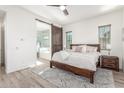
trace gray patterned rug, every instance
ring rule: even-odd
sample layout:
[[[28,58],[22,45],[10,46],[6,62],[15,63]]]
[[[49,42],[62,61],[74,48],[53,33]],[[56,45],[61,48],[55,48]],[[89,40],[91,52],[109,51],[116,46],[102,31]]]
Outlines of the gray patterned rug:
[[[55,68],[47,68],[44,70],[40,70],[40,68],[34,68],[36,69],[31,69],[31,71],[39,75],[44,79],[48,81],[56,86],[60,88],[113,88],[115,87],[114,84],[113,76],[112,71],[104,69],[98,68],[98,69],[95,74],[94,80],[94,84],[91,84],[87,78],[73,74],[73,73],[66,71]]]

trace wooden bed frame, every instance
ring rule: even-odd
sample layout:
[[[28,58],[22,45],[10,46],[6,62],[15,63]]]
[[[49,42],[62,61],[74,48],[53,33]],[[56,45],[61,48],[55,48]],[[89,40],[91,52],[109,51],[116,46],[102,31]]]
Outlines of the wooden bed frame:
[[[96,72],[91,70],[80,68],[66,64],[51,60],[50,63],[50,67],[51,69],[53,65],[54,66],[61,69],[72,72],[73,73],[77,75],[80,75],[90,79],[90,83],[94,83],[94,73]],[[100,52],[100,44],[84,44],[90,46],[97,47],[97,51]],[[71,44],[70,48],[72,48],[72,46],[76,46],[85,45],[83,44]],[[97,66],[99,62],[99,60],[96,65]]]

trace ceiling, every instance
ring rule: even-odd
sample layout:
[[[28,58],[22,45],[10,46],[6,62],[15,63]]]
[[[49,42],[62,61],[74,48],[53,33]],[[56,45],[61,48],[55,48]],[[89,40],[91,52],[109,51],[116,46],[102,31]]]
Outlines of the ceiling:
[[[77,21],[82,20],[96,16],[104,14],[110,12],[114,11],[123,7],[124,6],[113,6],[107,5],[109,6],[105,5],[70,5],[66,6],[67,10],[68,10],[69,14],[68,16],[65,16],[61,10],[57,7],[54,7],[42,5],[27,5],[23,6],[20,6],[34,13],[50,20],[53,22],[55,22],[62,25],[65,25],[76,22]]]
[[[49,24],[48,26],[48,24],[37,21],[36,20],[37,31],[44,31],[52,29],[51,28]]]

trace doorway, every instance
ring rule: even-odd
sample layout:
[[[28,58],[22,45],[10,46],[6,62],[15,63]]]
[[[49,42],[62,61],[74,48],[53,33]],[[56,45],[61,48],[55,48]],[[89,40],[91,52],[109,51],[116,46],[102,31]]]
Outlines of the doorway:
[[[0,10],[0,68],[1,66],[2,70],[5,70],[5,46],[4,48],[5,44],[5,28],[4,30],[5,24],[4,26],[5,22],[5,12]]]
[[[42,61],[43,60],[47,60],[47,61],[51,60],[51,25],[46,23],[44,23],[38,20],[36,20],[37,34],[37,44],[36,42],[37,46],[37,60],[38,58],[37,64],[40,64]],[[46,61],[43,61],[44,62]]]

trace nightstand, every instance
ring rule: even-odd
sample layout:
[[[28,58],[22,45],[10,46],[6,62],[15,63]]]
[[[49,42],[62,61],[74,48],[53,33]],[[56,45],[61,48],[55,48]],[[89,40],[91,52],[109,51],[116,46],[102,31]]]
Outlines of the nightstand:
[[[116,56],[110,56],[102,55],[101,57],[101,61],[100,66],[103,68],[113,69],[114,70],[119,71],[119,58]]]

